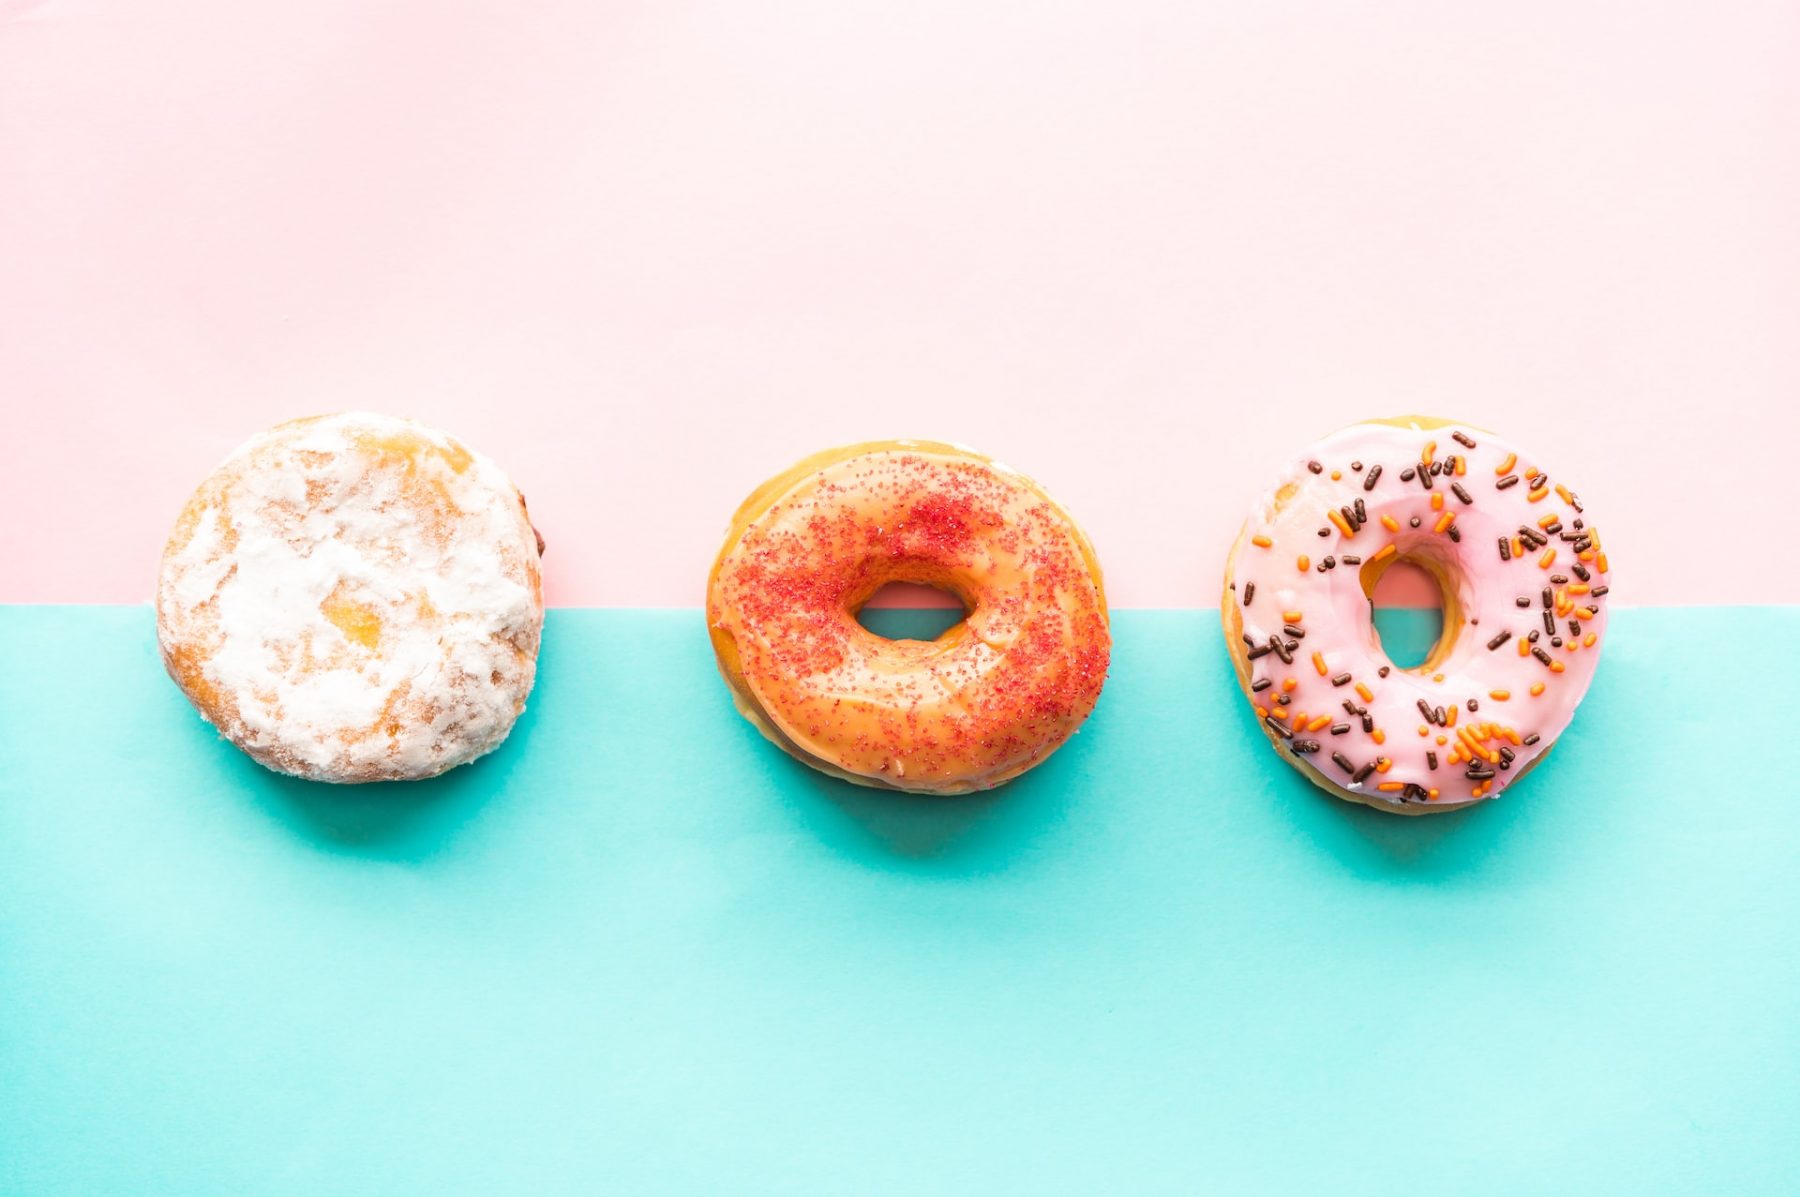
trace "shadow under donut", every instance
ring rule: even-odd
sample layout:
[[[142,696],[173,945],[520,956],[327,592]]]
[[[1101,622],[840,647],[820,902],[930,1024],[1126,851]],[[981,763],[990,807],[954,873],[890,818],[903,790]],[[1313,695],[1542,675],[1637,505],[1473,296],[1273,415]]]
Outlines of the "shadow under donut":
[[[406,863],[424,861],[445,847],[499,789],[521,758],[535,720],[532,706],[528,706],[506,741],[492,753],[430,779],[339,785],[302,779],[270,771],[214,732],[214,752],[224,775],[222,781],[303,842],[318,850]]]
[[[1002,871],[1045,834],[1063,823],[1078,785],[1071,784],[1069,773],[1080,766],[1082,735],[1077,735],[1039,766],[995,790],[959,795],[933,795],[857,785],[813,770],[768,743],[753,727],[743,722],[741,732],[747,750],[769,762],[766,770],[771,786],[810,833],[848,857],[875,868],[892,868],[897,863],[922,871],[952,876]]]

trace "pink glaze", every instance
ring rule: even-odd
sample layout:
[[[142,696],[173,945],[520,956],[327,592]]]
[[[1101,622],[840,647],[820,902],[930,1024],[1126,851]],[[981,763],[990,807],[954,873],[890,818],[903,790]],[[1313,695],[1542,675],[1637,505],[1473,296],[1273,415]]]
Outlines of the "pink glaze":
[[[1252,681],[1272,683],[1252,696],[1257,708],[1327,783],[1359,798],[1397,804],[1463,805],[1497,794],[1560,736],[1590,684],[1605,636],[1607,561],[1590,514],[1555,472],[1527,481],[1526,472],[1544,465],[1499,436],[1462,425],[1426,429],[1360,423],[1324,439],[1294,458],[1253,509],[1229,565],[1252,659]],[[1465,622],[1449,651],[1429,672],[1396,667],[1384,654],[1359,577],[1360,567],[1391,547],[1393,558],[1434,560],[1447,566]],[[1427,490],[1416,472],[1428,451],[1439,464],[1461,456],[1465,473],[1444,472]],[[1521,525],[1548,539],[1534,549],[1520,541]],[[1359,523],[1340,514],[1361,499],[1367,519]],[[1295,612],[1304,636],[1284,633],[1284,615]],[[1277,634],[1292,663],[1266,648]],[[1595,541],[1585,546],[1561,537],[1580,533]],[[1551,516],[1563,524],[1558,532],[1540,527]],[[1277,512],[1276,492],[1294,487]],[[1546,592],[1555,637],[1545,626]],[[1459,432],[1475,444],[1471,449],[1452,438]],[[1517,460],[1505,475],[1498,471],[1510,456]],[[1292,679],[1285,706],[1275,701]],[[1347,537],[1332,513],[1354,530]]]

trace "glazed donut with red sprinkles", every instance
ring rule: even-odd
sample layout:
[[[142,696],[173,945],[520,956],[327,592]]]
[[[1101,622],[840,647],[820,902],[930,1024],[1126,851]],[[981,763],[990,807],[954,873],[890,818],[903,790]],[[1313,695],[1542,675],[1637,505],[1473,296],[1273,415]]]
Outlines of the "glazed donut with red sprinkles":
[[[1285,761],[1337,797],[1398,813],[1419,814],[1465,807],[1501,793],[1538,763],[1570,723],[1594,675],[1606,636],[1609,561],[1593,518],[1575,493],[1528,452],[1474,426],[1422,416],[1361,422],[1322,440],[1294,458],[1254,507],[1229,555],[1222,609],[1227,645],[1260,727]],[[1387,659],[1373,626],[1370,598],[1382,573],[1399,561],[1421,568],[1439,584],[1444,616],[1443,635],[1421,666],[1404,670]]]
[[[892,441],[852,445],[811,456],[758,488],[737,512],[710,576],[706,612],[719,667],[741,713],[774,743],[815,769],[858,784],[933,794],[960,793],[999,786],[1043,761],[1081,726],[1099,699],[1111,655],[1110,627],[1100,572],[1090,543],[1071,517],[1029,479],[969,449],[933,441]],[[932,641],[883,639],[859,625],[857,612],[884,584],[897,581],[934,585],[960,598],[968,612],[963,620]]]

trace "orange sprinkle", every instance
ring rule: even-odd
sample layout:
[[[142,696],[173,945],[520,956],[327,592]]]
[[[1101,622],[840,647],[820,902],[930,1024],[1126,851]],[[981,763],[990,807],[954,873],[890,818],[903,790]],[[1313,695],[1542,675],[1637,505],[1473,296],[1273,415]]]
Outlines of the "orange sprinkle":
[[[1540,568],[1544,569],[1548,569],[1556,557],[1556,550],[1553,548],[1548,548],[1539,559],[1538,563]]]
[[[1595,553],[1592,549],[1587,549],[1577,554],[1577,559],[1585,563],[1590,563],[1594,561]]]
[[[1400,523],[1390,515],[1384,514],[1380,516],[1380,521],[1384,527],[1390,532],[1398,532],[1400,529]]]
[[[1329,670],[1321,651],[1314,651],[1311,658],[1317,673],[1321,676],[1325,676]]]
[[[1456,513],[1452,511],[1443,513],[1434,526],[1434,531],[1440,534],[1444,533],[1454,522],[1456,517]]]
[[[1310,568],[1311,563],[1309,557],[1303,554],[1297,558],[1297,567],[1298,571],[1304,573]]]
[[[1566,589],[1566,593],[1573,595],[1584,595],[1589,593],[1591,589],[1589,585],[1582,583],[1572,583]]]
[[[1589,632],[1583,639],[1582,644],[1586,647],[1592,647],[1597,641],[1597,633]]]
[[[1371,559],[1372,562],[1379,562],[1390,556],[1394,555],[1397,551],[1396,546],[1390,543],[1384,546],[1375,553]]]
[[[1267,718],[1269,714],[1268,710],[1263,706],[1253,703],[1253,709],[1257,714],[1259,718]]]
[[[1538,487],[1530,491],[1527,496],[1528,502],[1535,503],[1541,501],[1549,492],[1548,486]]]
[[[1510,699],[1510,691],[1502,689],[1498,689],[1489,691],[1489,696],[1492,700],[1499,701],[1506,701]]]
[[[1442,683],[1444,680],[1444,674],[1440,673],[1433,674],[1432,680],[1436,683]]]
[[[1296,678],[1289,677],[1284,680],[1282,685],[1284,692],[1292,693],[1296,688],[1298,683]]]
[[[1446,716],[1446,720],[1444,726],[1448,728],[1455,728],[1457,720],[1459,707],[1452,705],[1447,709]]]
[[[1438,799],[1440,791],[1436,788],[1429,788],[1427,794],[1428,800],[1433,800]],[[1463,459],[1459,456],[1459,466]],[[1459,473],[1462,471],[1459,469]]]
[[[1608,567],[1606,554],[1603,552],[1599,552],[1596,563],[1600,572],[1604,574],[1610,572]]]
[[[1303,613],[1297,610],[1292,611],[1283,611],[1282,618],[1285,623],[1300,624],[1303,619]]]
[[[1442,510],[1444,505],[1443,496],[1443,492],[1434,491],[1430,498],[1429,505],[1433,511]]]
[[[1545,691],[1545,683],[1540,681],[1532,684],[1530,688],[1530,692],[1533,697],[1539,696]]]
[[[1552,512],[1541,518],[1538,522],[1539,528],[1546,528],[1551,524],[1559,521],[1560,517],[1559,513]]]
[[[1338,509],[1333,509],[1328,512],[1328,518],[1346,538],[1355,536],[1355,531]]]
[[[1522,637],[1518,639],[1518,656],[1525,657],[1529,655],[1531,646],[1530,642],[1526,638]]]
[[[1405,789],[1405,783],[1392,781],[1378,783],[1378,790],[1385,792],[1397,792]]]
[[[1440,746],[1447,744],[1447,736],[1443,734],[1439,734],[1436,738],[1436,743]]]
[[[1597,528],[1588,528],[1588,533],[1589,537],[1596,549],[1602,547],[1602,543]]]
[[[1332,718],[1330,714],[1324,714],[1316,717],[1309,721],[1305,729],[1310,732],[1317,732],[1326,728],[1331,724]]]
[[[1378,759],[1376,771],[1383,774],[1387,773],[1391,767],[1392,763],[1389,758],[1382,757]]]
[[[1558,495],[1564,502],[1572,505],[1574,501],[1573,496],[1563,484],[1556,484],[1554,488]]]
[[[1459,454],[1456,458],[1455,475],[1462,476],[1466,475],[1466,455]]]
[[[1372,701],[1373,697],[1372,693],[1365,684],[1359,681],[1355,683],[1355,689],[1361,699],[1365,702]]]
[[[1495,471],[1496,475],[1504,475],[1511,471],[1517,463],[1517,456],[1513,453],[1509,453],[1505,458],[1497,467]]]
[[[1335,481],[1341,480],[1342,476],[1341,471],[1337,470],[1333,470],[1330,475],[1332,480]]]
[[[1574,614],[1578,620],[1590,620],[1594,617],[1594,613],[1586,607],[1574,609]]]
[[[1507,728],[1503,730],[1505,736],[1514,746],[1520,746],[1522,742],[1521,738],[1515,729]]]
[[[1272,540],[1268,537],[1264,535],[1257,535],[1252,537],[1252,543],[1258,547],[1265,548],[1270,548],[1272,545]]]
[[[1417,729],[1418,735],[1423,738],[1429,736],[1430,733],[1428,725],[1419,725]]]
[[[1386,737],[1383,729],[1377,728],[1372,733],[1372,737],[1375,743],[1379,745],[1385,744]]]
[[[1527,467],[1523,473],[1527,481],[1536,478],[1541,472],[1535,467]]]
[[[1516,536],[1511,539],[1511,555],[1513,559],[1518,559],[1523,558],[1521,540]]]
[[[1561,661],[1552,661],[1549,667],[1552,673],[1561,673],[1565,671],[1565,667]]]
[[[1304,713],[1297,711],[1291,711],[1288,716],[1289,721],[1294,728],[1298,729],[1302,728],[1305,724],[1307,717]]]
[[[1437,443],[1434,439],[1426,443],[1422,454],[1421,461],[1428,465],[1432,462]]]

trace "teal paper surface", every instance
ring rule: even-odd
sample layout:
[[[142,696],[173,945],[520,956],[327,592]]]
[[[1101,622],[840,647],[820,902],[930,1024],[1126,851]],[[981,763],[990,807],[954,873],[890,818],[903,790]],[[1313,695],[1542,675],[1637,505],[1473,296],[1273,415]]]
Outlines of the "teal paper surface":
[[[1581,717],[1545,763],[1504,798],[1461,815],[1403,820],[1329,800],[1275,758],[1230,681],[1214,612],[1120,612],[1114,670],[1098,714],[1068,748],[992,796],[937,801],[855,789],[796,766],[734,714],[696,612],[553,611],[533,705],[502,751],[434,783],[344,790],[275,778],[215,737],[162,674],[146,609],[0,607],[0,1193],[17,1194],[654,1193],[1792,1193],[1800,1190],[1800,787],[1781,768],[1785,712],[1758,706],[1756,681],[1800,670],[1795,609],[1621,610]]]

